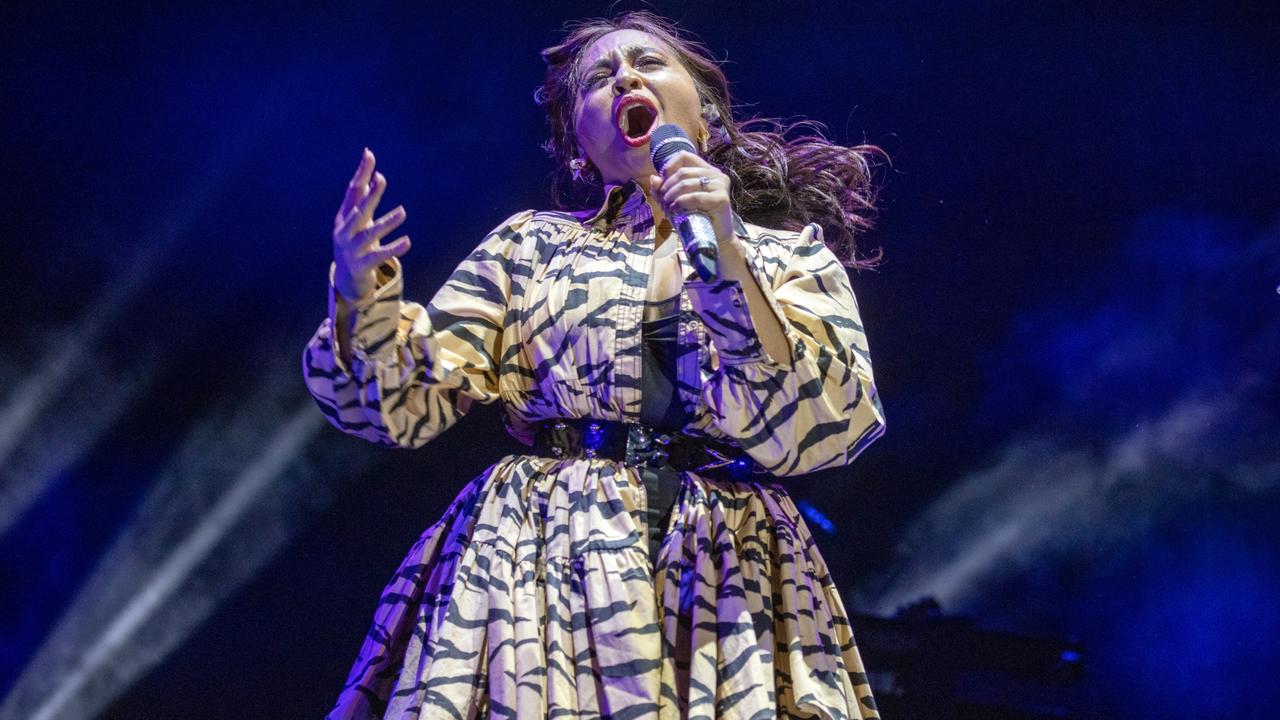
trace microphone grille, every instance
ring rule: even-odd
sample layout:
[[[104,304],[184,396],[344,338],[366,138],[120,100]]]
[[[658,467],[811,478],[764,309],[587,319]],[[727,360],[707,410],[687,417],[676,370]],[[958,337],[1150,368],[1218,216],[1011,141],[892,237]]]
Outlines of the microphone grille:
[[[655,168],[661,172],[665,164],[674,154],[683,150],[696,153],[696,150],[685,132],[676,124],[669,123],[660,126],[654,130],[650,138],[651,157]]]

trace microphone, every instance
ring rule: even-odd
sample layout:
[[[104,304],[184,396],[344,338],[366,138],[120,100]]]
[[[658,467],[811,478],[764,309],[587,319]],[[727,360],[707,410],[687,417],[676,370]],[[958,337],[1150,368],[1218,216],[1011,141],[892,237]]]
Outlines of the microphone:
[[[684,249],[699,278],[705,282],[715,280],[718,254],[718,247],[712,222],[706,213],[697,211],[678,215],[671,219],[681,238]],[[650,138],[651,157],[655,168],[661,175],[667,162],[678,152],[685,150],[696,154],[695,147],[681,128],[674,124],[664,124],[655,129]]]

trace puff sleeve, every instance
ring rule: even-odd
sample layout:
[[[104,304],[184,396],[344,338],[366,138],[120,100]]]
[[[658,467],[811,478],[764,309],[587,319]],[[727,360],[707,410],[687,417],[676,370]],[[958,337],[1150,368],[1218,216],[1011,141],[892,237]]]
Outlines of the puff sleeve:
[[[764,234],[745,245],[749,268],[783,328],[794,361],[790,367],[768,356],[758,338],[739,281],[686,282],[692,302],[717,352],[719,364],[702,389],[702,398],[715,424],[772,474],[785,477],[849,463],[884,432],[885,416],[876,391],[866,335],[845,267],[824,244],[821,226],[811,223],[793,239]]]
[[[378,288],[353,306],[351,314],[351,367],[345,367],[335,346],[336,292],[330,265],[329,314],[307,344],[302,356],[305,384],[329,422],[344,432],[379,444],[407,448],[420,447],[452,426],[475,402],[490,403],[498,398],[498,376],[508,304],[512,291],[513,262],[533,211],[528,209],[512,216],[484,237],[483,241],[454,271],[426,306],[402,300],[403,282],[401,263],[394,257],[380,268]]]

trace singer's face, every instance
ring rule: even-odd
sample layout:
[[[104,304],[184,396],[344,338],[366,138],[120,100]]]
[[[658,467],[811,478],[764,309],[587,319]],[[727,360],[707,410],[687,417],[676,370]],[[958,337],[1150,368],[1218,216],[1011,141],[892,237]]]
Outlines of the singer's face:
[[[574,116],[574,127],[580,147],[600,172],[605,183],[621,184],[633,178],[647,189],[649,175],[656,174],[650,157],[649,136],[660,124],[676,123],[694,140],[705,126],[700,114],[701,103],[692,77],[680,62],[677,55],[655,38],[641,31],[628,29],[615,31],[603,36],[586,48],[578,65],[578,88]]]

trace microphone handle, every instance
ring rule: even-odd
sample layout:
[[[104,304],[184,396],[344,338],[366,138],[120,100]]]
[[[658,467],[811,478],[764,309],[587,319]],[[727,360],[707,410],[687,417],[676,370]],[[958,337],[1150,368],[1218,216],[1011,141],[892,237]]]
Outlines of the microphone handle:
[[[706,283],[717,278],[718,247],[716,243],[714,228],[709,217],[701,212],[676,215],[674,224],[681,238],[685,251],[699,278]]]

